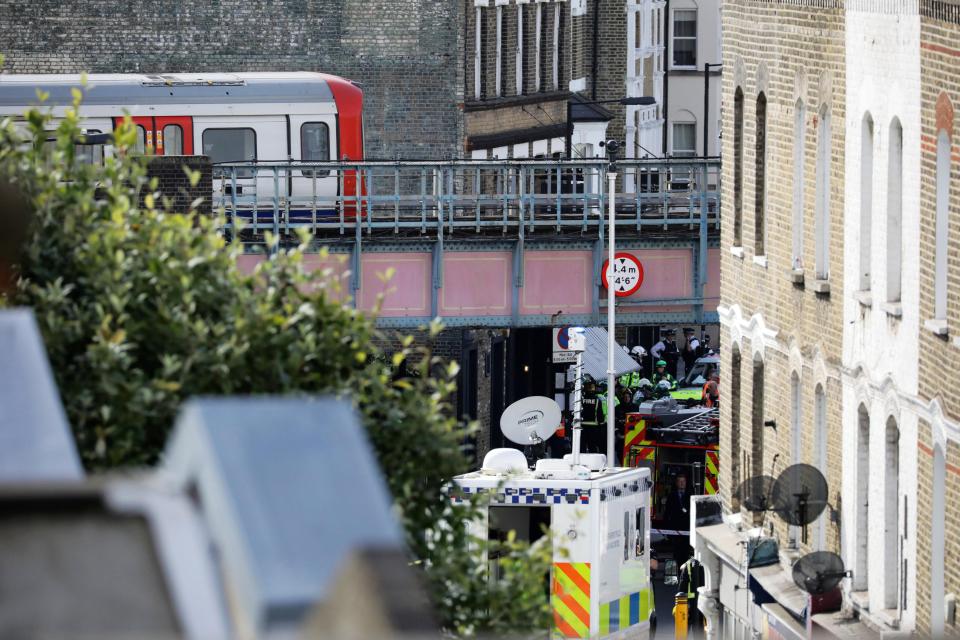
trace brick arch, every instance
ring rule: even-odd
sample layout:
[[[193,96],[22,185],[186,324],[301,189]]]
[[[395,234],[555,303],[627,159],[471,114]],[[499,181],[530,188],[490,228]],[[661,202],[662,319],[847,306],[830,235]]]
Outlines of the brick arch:
[[[941,92],[938,97],[935,105],[936,123],[936,131],[945,130],[952,140],[953,132],[955,111],[952,102],[946,92]]]

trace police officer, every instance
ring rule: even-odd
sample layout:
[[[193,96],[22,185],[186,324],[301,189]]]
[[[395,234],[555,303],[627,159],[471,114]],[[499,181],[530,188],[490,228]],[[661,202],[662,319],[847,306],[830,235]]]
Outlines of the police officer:
[[[675,379],[677,375],[678,362],[681,356],[680,351],[674,339],[675,333],[674,329],[663,330],[661,339],[650,351],[653,356],[656,360],[665,360],[667,369]]]
[[[643,364],[642,360],[646,353],[644,347],[637,345],[631,350],[630,355],[642,369],[627,373],[620,376],[617,381],[621,386],[634,391],[638,389],[640,382],[643,378]]]
[[[691,370],[697,359],[700,348],[700,341],[696,338],[694,329],[689,327],[683,329],[685,339],[685,343],[681,354],[685,364],[684,374],[686,375]]]

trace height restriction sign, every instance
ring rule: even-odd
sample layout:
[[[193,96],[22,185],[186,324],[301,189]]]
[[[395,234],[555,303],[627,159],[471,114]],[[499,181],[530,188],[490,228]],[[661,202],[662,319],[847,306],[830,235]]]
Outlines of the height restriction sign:
[[[630,296],[638,290],[643,282],[644,274],[642,264],[634,255],[624,252],[615,253],[613,268],[613,287],[616,297],[623,297]],[[608,277],[609,259],[604,264],[602,270],[604,287],[609,288]]]

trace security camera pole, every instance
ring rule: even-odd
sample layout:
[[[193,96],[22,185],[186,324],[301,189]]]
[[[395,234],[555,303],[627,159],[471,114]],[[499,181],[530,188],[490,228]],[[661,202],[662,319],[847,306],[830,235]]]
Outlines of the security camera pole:
[[[619,148],[619,142],[610,139],[606,144],[608,158],[610,161],[608,169],[608,226],[609,232],[607,286],[608,356],[606,403],[607,435],[607,464],[611,467],[616,465],[615,448],[615,375],[614,371],[615,327],[615,298],[614,289],[615,267],[615,217],[616,159]]]

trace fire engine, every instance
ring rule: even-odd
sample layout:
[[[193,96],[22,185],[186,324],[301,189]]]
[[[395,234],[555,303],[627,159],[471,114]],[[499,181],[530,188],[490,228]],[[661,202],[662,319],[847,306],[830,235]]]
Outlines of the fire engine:
[[[651,513],[652,527],[666,532],[663,526],[668,517],[665,511],[666,498],[678,475],[686,476],[689,495],[717,494],[718,485],[718,457],[719,409],[699,408],[679,411],[673,402],[660,403],[643,403],[639,412],[626,414],[623,456],[626,467],[645,467],[650,469],[653,482]]]

